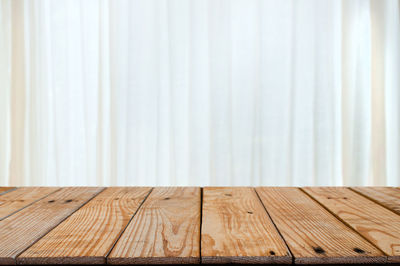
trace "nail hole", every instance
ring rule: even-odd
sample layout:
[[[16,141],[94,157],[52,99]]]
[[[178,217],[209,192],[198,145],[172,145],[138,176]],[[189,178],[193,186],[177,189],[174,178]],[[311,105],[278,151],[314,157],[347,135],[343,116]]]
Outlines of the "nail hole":
[[[327,197],[327,199],[331,199],[331,197]]]
[[[275,252],[274,251],[270,251],[269,254],[273,256],[274,254],[275,256]]]
[[[119,200],[119,198],[114,198],[114,200]]]
[[[224,195],[226,196],[231,196],[233,195],[228,193],[226,194]]]
[[[319,247],[313,247],[314,251],[319,254],[322,254],[326,252],[322,249],[322,248],[318,246]]]
[[[365,251],[359,248],[354,248],[353,250],[358,253],[361,254],[365,253]]]
[[[165,200],[170,200],[170,198],[168,197],[166,198],[163,199]]]
[[[69,199],[65,201],[65,203],[69,203],[73,201],[72,199]]]
[[[347,200],[347,197],[343,197],[343,199]]]
[[[246,212],[249,214],[253,214],[254,213],[250,211]]]
[[[48,201],[48,203],[54,203],[55,201],[56,200],[52,200]]]

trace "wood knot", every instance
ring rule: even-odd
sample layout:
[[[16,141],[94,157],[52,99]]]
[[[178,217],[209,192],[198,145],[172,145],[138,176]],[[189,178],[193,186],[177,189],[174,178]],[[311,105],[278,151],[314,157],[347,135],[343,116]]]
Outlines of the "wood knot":
[[[326,252],[322,249],[322,248],[318,246],[319,247],[313,247],[314,251],[319,254],[322,254]]]
[[[353,250],[358,253],[360,254],[364,254],[365,252],[365,251],[359,248],[354,248]]]
[[[225,196],[232,196],[232,194],[228,193],[226,193]]]

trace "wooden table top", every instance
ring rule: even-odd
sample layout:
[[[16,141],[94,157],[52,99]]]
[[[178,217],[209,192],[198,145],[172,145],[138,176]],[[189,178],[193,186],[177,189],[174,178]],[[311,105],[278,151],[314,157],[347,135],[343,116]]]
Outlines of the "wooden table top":
[[[302,188],[290,187],[141,187],[24,187],[18,188],[0,187],[0,265],[29,264],[167,264],[199,263],[210,264],[218,263],[274,264],[335,264],[350,263],[355,264],[368,263],[373,264],[400,263],[400,189],[393,187],[306,187]]]

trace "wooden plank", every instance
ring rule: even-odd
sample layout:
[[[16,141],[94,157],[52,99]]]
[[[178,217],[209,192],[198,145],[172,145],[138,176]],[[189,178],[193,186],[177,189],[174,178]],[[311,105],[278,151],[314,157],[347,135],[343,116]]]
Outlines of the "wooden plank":
[[[5,194],[0,195],[0,221],[9,216],[39,200],[60,189],[61,188],[49,187],[22,187]]]
[[[56,226],[67,217],[103,189],[101,188],[63,188],[56,192],[20,211],[13,215],[6,218],[0,222],[0,264],[5,265],[16,264],[15,258],[21,253]]]
[[[400,215],[400,189],[393,187],[354,187],[352,189],[360,193],[374,201],[384,206],[389,209],[390,209]]]
[[[246,263],[250,264],[257,263],[265,264],[272,263],[290,264],[292,261],[290,254],[283,240],[270,219],[253,188],[241,187],[225,187],[213,188],[209,187],[203,189],[203,209],[201,243],[201,255],[203,263]]]
[[[379,250],[341,222],[320,205],[308,196],[298,188],[282,188],[263,187],[256,189],[261,199],[275,224],[285,240],[294,257],[295,264],[326,264],[359,263],[382,263],[386,262],[386,256]]]
[[[17,258],[18,264],[104,264],[106,261],[106,257],[109,252],[142,202],[149,193],[152,188],[138,187],[112,187],[106,189],[72,215],[48,234],[42,238]]]
[[[306,192],[317,200],[346,223],[353,228],[360,234],[382,250],[388,255],[388,262],[400,262],[400,216],[351,190],[343,187],[317,187],[313,188],[304,188]]]
[[[13,187],[0,187],[0,195],[4,194],[17,188]]]
[[[200,188],[186,187],[169,187],[167,188],[155,188],[140,209],[126,229],[108,257],[107,262],[111,264],[175,264],[200,263],[200,224],[201,192]]]

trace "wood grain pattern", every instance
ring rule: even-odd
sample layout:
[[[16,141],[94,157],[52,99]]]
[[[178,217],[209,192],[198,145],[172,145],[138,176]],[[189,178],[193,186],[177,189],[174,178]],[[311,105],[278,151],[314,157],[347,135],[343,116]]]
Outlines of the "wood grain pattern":
[[[13,187],[0,187],[0,195],[4,194],[17,188]]]
[[[126,229],[108,257],[107,262],[111,264],[175,264],[200,263],[200,222],[201,192],[200,188],[186,187],[172,187],[164,188],[154,188],[154,189]]]
[[[314,187],[312,188],[304,188],[305,191],[321,203],[333,213],[367,239],[386,253],[389,257],[389,262],[400,262],[400,216],[351,190],[343,187]]]
[[[77,211],[18,257],[16,261],[20,264],[103,264],[107,261],[105,258],[138,208],[152,188],[140,187],[112,187],[106,189]]]
[[[204,198],[202,203],[201,189],[192,187],[147,188],[128,187],[112,188],[50,188],[26,187],[20,188],[0,187],[0,264],[157,264],[210,263],[269,263],[289,264],[293,262],[297,264],[390,263],[400,263],[400,189],[393,187],[364,187],[342,188],[323,187],[301,188],[254,188],[234,187],[204,188]],[[293,254],[292,258],[285,241]]]
[[[9,216],[39,200],[60,189],[61,188],[49,187],[22,187],[2,195],[0,195],[0,221]]]
[[[385,263],[386,257],[383,253],[352,230],[338,220],[331,214],[307,195],[297,188],[270,188],[263,187],[256,189],[272,219],[288,245],[294,257],[294,262],[298,264],[367,263]]]
[[[0,238],[1,242],[0,249],[0,264],[6,265],[15,264],[16,262],[15,258],[44,235],[52,229],[82,205],[103,189],[101,188],[63,188],[16,213],[0,221]]]
[[[400,190],[399,188],[391,187],[353,187],[355,188],[350,188],[375,201],[389,209],[390,209],[400,215]]]
[[[275,263],[290,264],[292,259],[286,246],[270,219],[253,188],[241,187],[226,187],[214,188],[206,187],[203,191],[203,205],[201,255],[203,263]]]

